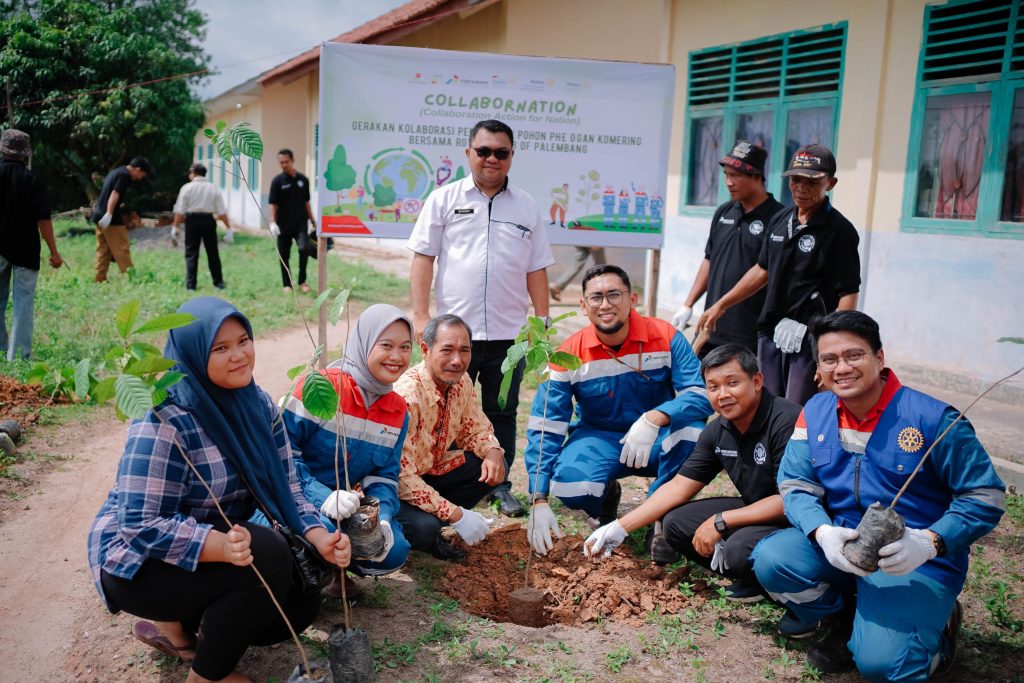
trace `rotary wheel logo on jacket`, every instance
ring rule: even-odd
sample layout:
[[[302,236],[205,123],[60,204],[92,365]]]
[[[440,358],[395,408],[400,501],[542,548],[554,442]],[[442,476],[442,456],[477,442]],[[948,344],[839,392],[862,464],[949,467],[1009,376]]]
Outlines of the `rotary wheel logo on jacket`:
[[[900,431],[897,438],[897,442],[899,446],[904,452],[911,453],[918,451],[924,446],[924,438],[922,432],[915,427],[906,427]]]

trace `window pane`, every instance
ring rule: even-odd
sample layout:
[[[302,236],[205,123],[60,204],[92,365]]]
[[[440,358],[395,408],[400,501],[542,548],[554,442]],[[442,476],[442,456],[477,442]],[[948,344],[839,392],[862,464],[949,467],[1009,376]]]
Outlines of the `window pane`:
[[[751,112],[739,114],[737,118],[737,139],[746,140],[767,150],[770,158],[772,132],[773,128],[773,114],[769,111],[763,112]],[[769,161],[765,162],[765,176],[769,171]]]
[[[792,109],[788,112],[787,123],[786,148],[784,158],[784,168],[788,168],[789,163],[793,156],[800,147],[811,144],[820,144],[833,148],[833,111],[831,106],[805,108]],[[783,178],[780,201],[787,206],[794,206],[787,181]]]
[[[915,199],[915,215],[934,218],[974,220],[976,216],[984,153],[987,138],[990,110],[990,93],[969,93],[965,94],[932,96],[927,99],[922,135],[917,189]]]
[[[1008,146],[1000,220],[1018,222],[1024,222],[1024,90],[1018,89],[1016,93],[1010,126]]]
[[[722,156],[722,116],[697,118],[691,120],[691,147],[687,204],[694,205],[717,206],[718,183],[721,173],[718,163]]]

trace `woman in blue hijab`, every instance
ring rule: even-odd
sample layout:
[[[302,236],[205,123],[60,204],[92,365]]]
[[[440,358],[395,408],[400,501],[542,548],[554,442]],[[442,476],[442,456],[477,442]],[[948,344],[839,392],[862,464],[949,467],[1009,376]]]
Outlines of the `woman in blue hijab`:
[[[229,303],[214,297],[201,297],[184,304],[178,311],[194,314],[196,321],[170,332],[164,353],[186,377],[171,388],[167,399],[131,425],[114,486],[94,522],[89,537],[89,558],[95,584],[110,612],[124,611],[148,620],[135,623],[133,635],[152,647],[192,663],[186,682],[251,680],[234,669],[249,645],[269,645],[289,638],[287,628],[249,564],[258,567],[298,633],[305,629],[317,615],[321,601],[316,593],[304,596],[292,588],[293,564],[290,549],[280,531],[246,522],[259,504],[278,522],[305,536],[329,562],[346,568],[351,554],[347,536],[323,528],[316,510],[305,500],[298,485],[287,437],[276,405],[253,381],[254,353],[251,323]],[[221,519],[215,500],[233,523],[230,527]]]

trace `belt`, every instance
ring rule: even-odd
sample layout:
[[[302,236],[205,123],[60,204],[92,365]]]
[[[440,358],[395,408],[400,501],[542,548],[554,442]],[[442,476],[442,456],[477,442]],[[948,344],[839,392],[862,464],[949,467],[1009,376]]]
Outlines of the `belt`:
[[[211,217],[215,215],[211,212],[190,212],[185,214],[187,218],[188,217]]]

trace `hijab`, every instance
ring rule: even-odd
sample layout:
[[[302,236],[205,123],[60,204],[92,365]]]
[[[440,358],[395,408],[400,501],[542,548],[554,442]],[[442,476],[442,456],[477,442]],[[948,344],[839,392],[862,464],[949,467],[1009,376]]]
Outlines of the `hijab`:
[[[340,366],[342,371],[350,375],[355,381],[363,397],[367,409],[382,396],[392,391],[393,384],[380,382],[371,373],[368,364],[368,358],[374,345],[387,327],[398,320],[404,321],[408,325],[410,342],[412,341],[412,322],[399,308],[389,304],[374,304],[366,309],[358,318],[348,337],[343,359],[332,366]]]
[[[252,340],[252,329],[249,320],[230,303],[214,297],[199,297],[183,304],[177,311],[194,315],[197,319],[186,326],[170,330],[163,356],[178,362],[173,369],[185,374],[185,378],[171,387],[168,393],[171,403],[189,412],[228,462],[240,473],[251,493],[275,520],[287,526],[297,533],[304,528],[289,483],[289,474],[275,444],[271,415],[261,392],[253,379],[245,388],[227,389],[217,386],[208,378],[207,367],[212,344],[224,321],[232,317],[240,321]]]

